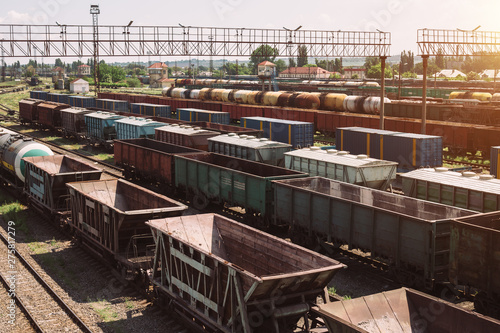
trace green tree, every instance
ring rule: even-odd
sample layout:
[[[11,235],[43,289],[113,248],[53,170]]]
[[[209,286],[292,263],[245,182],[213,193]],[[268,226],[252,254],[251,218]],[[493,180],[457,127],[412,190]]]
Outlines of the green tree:
[[[440,71],[441,70],[435,63],[434,59],[429,59],[428,62],[427,75],[432,75]],[[414,70],[415,68],[415,73],[420,74],[418,75],[423,75],[423,64],[422,62],[416,64]]]
[[[252,70],[252,73],[256,74],[257,70],[258,64],[264,61],[268,61],[273,62],[279,54],[277,49],[272,47],[268,45],[263,44],[253,51],[251,56],[250,59],[250,66]]]
[[[466,80],[468,81],[475,80],[479,80],[480,78],[479,74],[475,72],[471,71],[467,73],[467,75]]]
[[[137,78],[128,78],[127,77],[126,82],[129,87],[141,87],[141,81]]]
[[[364,67],[365,67],[367,71],[372,67],[378,64],[380,64],[380,58],[378,57],[366,57],[365,60]]]
[[[402,77],[405,78],[417,78],[417,74],[414,72],[407,71],[407,72],[402,73]]]
[[[333,74],[335,73],[332,73],[329,78],[332,79],[341,79],[341,75],[337,73]],[[352,78],[355,79],[354,77],[355,75],[357,80],[357,74],[354,74]]]
[[[408,52],[404,51],[401,54],[401,73],[409,72],[413,72],[414,70],[414,55],[410,49]]]
[[[351,78],[356,80],[357,79],[359,78],[358,74],[353,74],[351,77]]]
[[[318,65],[314,64],[305,64],[305,65],[301,67],[318,67]]]
[[[59,58],[58,57],[55,61],[55,67],[59,67],[64,68],[65,66],[61,59]]]
[[[367,71],[367,72],[366,76],[369,78],[380,78],[381,76],[381,63],[378,63],[378,64],[371,66]],[[385,68],[384,77],[387,78],[392,78],[392,70],[388,67]]]
[[[299,46],[298,48],[297,63],[297,67],[302,67],[308,64],[308,56],[307,47],[305,46]]]
[[[286,70],[287,66],[286,62],[283,59],[279,59],[275,62],[276,66],[276,73],[278,74],[285,70]]]
[[[289,63],[288,67],[297,67],[297,65],[294,58],[289,58],[288,61],[288,65]]]
[[[27,76],[25,77],[31,77],[35,74],[35,70],[33,66],[32,65],[28,65],[26,69],[25,75]]]

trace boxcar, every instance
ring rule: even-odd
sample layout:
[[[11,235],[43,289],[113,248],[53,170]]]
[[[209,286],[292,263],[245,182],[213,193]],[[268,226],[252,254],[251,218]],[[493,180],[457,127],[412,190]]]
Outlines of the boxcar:
[[[445,168],[424,168],[401,174],[402,182],[402,188],[405,195],[416,198],[435,202],[481,212],[490,212],[500,210],[500,179],[495,179],[490,175],[478,175],[472,172],[467,172],[461,173],[449,171]]]
[[[187,192],[189,196],[193,195],[193,204],[203,207],[212,201],[225,202],[231,205],[244,207],[248,217],[253,213],[260,213],[264,219],[269,220],[273,212],[274,201],[272,180],[303,177],[308,174],[278,167],[213,153],[202,154],[180,155],[175,156],[175,183],[176,187]]]
[[[490,168],[490,174],[498,179],[500,179],[500,146],[493,146],[495,147],[491,147],[491,155],[490,159],[491,163]]]
[[[214,123],[228,125],[230,121],[230,117],[228,112],[213,111],[196,109],[192,108],[177,108],[177,118],[180,120],[192,122],[195,121],[202,121],[210,123]]]
[[[87,139],[94,143],[111,144],[113,139],[116,139],[116,129],[114,125],[117,120],[124,118],[124,116],[117,115],[110,112],[106,112],[99,111],[83,115],[85,118],[86,135]]]
[[[38,104],[37,108],[38,112],[38,124],[42,126],[43,128],[54,129],[60,128],[62,124],[61,121],[61,115],[60,110],[65,109],[70,107],[66,104],[55,103],[51,102],[44,102],[39,104]]]
[[[30,91],[30,98],[33,99],[37,99],[46,101],[50,100],[48,98],[48,92],[44,91]]]
[[[19,118],[22,124],[29,124],[34,123],[38,121],[38,111],[37,107],[41,102],[42,104],[43,100],[35,99],[24,99],[20,101],[19,102]]]
[[[318,147],[311,147],[285,153],[284,157],[285,161],[284,166],[289,169],[305,172],[312,176],[319,176],[354,184],[382,190],[386,189],[396,177],[397,162],[380,160],[366,157],[368,155],[351,155],[346,152],[332,149],[324,150]]]
[[[126,117],[116,121],[115,124],[116,129],[117,139],[121,140],[125,139],[146,138],[154,138],[155,134],[155,128],[162,127],[166,124],[149,119],[134,117]]]
[[[319,177],[292,180],[275,181],[275,223],[289,225],[294,231],[294,238],[301,242],[308,242],[318,240],[332,242],[338,245],[348,244],[349,249],[360,249],[371,253],[372,258],[385,258],[389,266],[405,284],[432,288],[434,283],[447,280],[450,223],[450,219],[475,214],[471,211],[407,197],[359,186]]]
[[[476,310],[483,313],[496,317],[500,316],[500,224],[500,212],[491,212],[493,213],[479,214],[474,216],[455,219],[451,226],[451,235],[450,266],[449,275],[450,281],[456,285],[466,285],[478,289],[479,293],[476,294],[474,301]]]
[[[156,254],[150,279],[157,290],[193,316],[198,325],[210,331],[233,332],[287,332],[301,317],[307,321],[307,314],[310,304],[314,303],[318,295],[324,295],[324,289],[338,270],[345,268],[343,264],[314,252],[216,214],[203,214],[148,221],[156,244]]]
[[[143,116],[145,115],[147,116],[162,117],[169,118],[171,115],[171,109],[169,105],[160,105],[145,103],[130,103],[130,109],[131,113]]]
[[[64,136],[72,136],[76,138],[81,138],[85,136],[86,129],[85,124],[85,115],[94,112],[90,110],[77,108],[70,108],[64,109],[60,111],[61,115],[62,132]]]
[[[279,119],[260,117],[242,117],[240,123],[241,126],[247,128],[251,128],[263,131],[263,136],[272,140],[290,144],[295,148],[300,148],[312,146],[314,142],[314,124],[312,123]]]
[[[126,178],[138,178],[150,180],[164,184],[170,185],[174,184],[175,167],[173,154],[193,153],[202,152],[201,150],[166,143],[155,140],[147,139],[114,140],[114,159],[116,164],[124,169]]]
[[[166,126],[155,128],[155,138],[156,140],[169,143],[188,147],[208,151],[208,138],[214,137],[220,135],[218,132],[201,129],[200,127],[194,127],[186,125],[171,124]]]
[[[135,272],[147,269],[151,260],[151,250],[152,241],[150,231],[145,224],[148,219],[176,216],[181,215],[188,207],[169,198],[123,180],[119,179],[108,180],[68,183],[71,205],[71,216],[70,225],[82,241],[90,250],[106,259],[117,260],[119,269],[129,267]]]
[[[245,135],[239,136],[233,133],[213,137],[208,139],[208,151],[217,153],[272,165],[284,167],[285,154],[292,149],[291,145],[279,142],[271,141],[264,138],[259,139],[254,136],[249,136]]]
[[[69,104],[68,101],[68,96],[70,96],[66,94],[54,93],[48,93],[47,97],[47,101],[64,104]]]
[[[313,308],[313,312],[318,312],[322,318],[329,332],[356,333],[377,333],[438,332],[442,333],[471,332],[492,333],[500,331],[500,321],[485,317],[443,300],[412,289],[402,288],[357,298],[319,305]]]
[[[249,128],[245,128],[237,126],[220,124],[205,122],[194,122],[189,125],[200,127],[204,129],[215,131],[220,132],[218,133],[224,134],[235,133],[239,135],[251,135],[255,136],[259,138],[262,137],[263,131]]]
[[[69,96],[68,99],[68,104],[74,107],[85,108],[92,108],[96,107],[96,100],[94,97],[82,96]]]
[[[102,170],[94,166],[80,161],[64,155],[53,155],[49,156],[27,157],[23,159],[25,166],[25,177],[24,192],[27,196],[31,204],[36,206],[40,210],[48,213],[54,217],[69,211],[69,194],[65,183],[78,181],[97,180],[101,178]]]
[[[102,110],[117,111],[128,112],[129,110],[129,102],[127,101],[118,100],[104,99],[96,99],[96,107]]]

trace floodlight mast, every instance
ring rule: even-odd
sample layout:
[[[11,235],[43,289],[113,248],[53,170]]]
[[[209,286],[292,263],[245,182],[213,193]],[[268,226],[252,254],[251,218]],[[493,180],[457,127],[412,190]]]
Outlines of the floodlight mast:
[[[98,23],[98,16],[100,13],[99,5],[90,5],[90,14],[92,15],[93,25],[93,42],[94,74],[94,81],[95,85],[96,93],[100,92],[99,71],[99,46]]]

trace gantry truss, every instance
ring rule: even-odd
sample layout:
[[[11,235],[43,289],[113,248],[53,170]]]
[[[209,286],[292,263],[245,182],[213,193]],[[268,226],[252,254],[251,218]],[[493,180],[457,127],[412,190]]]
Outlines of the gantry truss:
[[[417,41],[419,49],[419,55],[424,56],[435,56],[439,55],[448,56],[463,56],[467,55],[472,56],[491,56],[500,54],[500,32],[469,30],[451,30],[429,29],[419,29],[417,33]]]
[[[99,26],[99,39],[98,52],[100,56],[142,56],[153,55],[176,56],[217,56],[221,57],[238,56],[247,57],[264,43],[276,49],[279,57],[287,57],[297,55],[299,46],[306,46],[308,57],[390,57],[391,34],[387,32],[333,31],[273,29],[219,28],[180,26]],[[2,50],[6,57],[30,57],[36,54],[43,57],[82,57],[94,55],[93,25],[11,25],[1,24],[0,29],[0,39],[4,39]]]

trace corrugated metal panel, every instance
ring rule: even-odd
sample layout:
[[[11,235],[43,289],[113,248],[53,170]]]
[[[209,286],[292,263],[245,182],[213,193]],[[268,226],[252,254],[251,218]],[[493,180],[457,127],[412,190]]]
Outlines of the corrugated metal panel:
[[[498,179],[500,179],[500,167],[499,169],[500,163],[500,146],[496,146],[491,148],[490,167],[490,174],[497,178]]]
[[[94,97],[80,96],[69,96],[68,99],[68,104],[74,107],[89,108],[91,108],[96,107],[96,100]]]
[[[96,139],[102,141],[116,139],[116,130],[113,124],[118,120],[124,118],[123,116],[117,115],[113,113],[100,111],[84,115],[87,135],[89,138]]]
[[[68,99],[69,95],[65,94],[53,93],[49,93],[47,99],[53,102],[68,104]]]
[[[130,103],[130,109],[132,113],[142,115],[170,118],[171,114],[171,107],[168,105],[164,105],[145,103]]]
[[[84,119],[85,114],[93,113],[92,111],[84,109],[69,108],[61,110],[61,118],[62,128],[65,134],[72,134],[72,135],[84,132],[85,128],[85,117]]]
[[[128,101],[117,100],[105,99],[96,99],[96,107],[100,109],[108,110],[113,111],[117,111],[128,112],[129,110],[129,105]]]
[[[38,99],[46,101],[49,100],[48,97],[48,92],[44,91],[30,91],[30,98]]]

